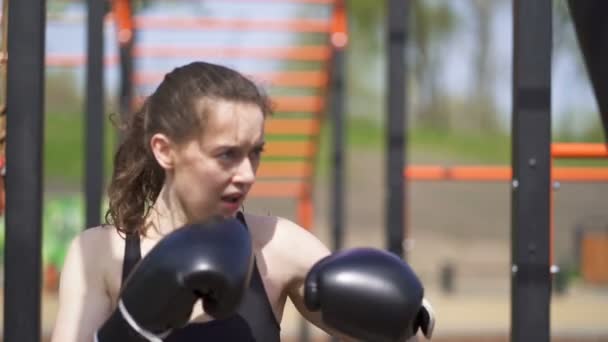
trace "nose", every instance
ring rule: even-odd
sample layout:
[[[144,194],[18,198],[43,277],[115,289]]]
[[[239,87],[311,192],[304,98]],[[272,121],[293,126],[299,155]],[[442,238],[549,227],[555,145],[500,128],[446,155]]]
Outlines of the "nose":
[[[235,173],[233,179],[235,183],[246,185],[250,185],[254,183],[255,179],[255,169],[253,164],[249,158],[243,158],[243,159],[236,168]]]

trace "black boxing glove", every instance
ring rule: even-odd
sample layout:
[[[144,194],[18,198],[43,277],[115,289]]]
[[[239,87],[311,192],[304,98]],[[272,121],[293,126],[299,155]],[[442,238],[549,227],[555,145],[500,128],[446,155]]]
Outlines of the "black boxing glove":
[[[96,340],[100,342],[121,341],[129,342],[142,341],[160,341],[170,333],[172,329],[184,326],[190,318],[194,303],[201,297],[205,312],[217,319],[222,319],[234,313],[239,305],[250,280],[253,264],[253,254],[250,234],[246,228],[238,219],[227,219],[209,223],[188,225],[173,232],[162,239],[140,262],[127,279],[121,292],[117,308],[97,332]]]
[[[309,311],[320,311],[323,323],[332,329],[358,339],[377,342],[388,341],[404,341],[413,336],[420,326],[428,330],[429,325],[423,326],[428,317],[423,314],[429,311],[423,309],[423,286],[408,264],[393,254],[367,247],[338,252],[326,257],[315,264],[308,273],[305,282],[304,302]]]

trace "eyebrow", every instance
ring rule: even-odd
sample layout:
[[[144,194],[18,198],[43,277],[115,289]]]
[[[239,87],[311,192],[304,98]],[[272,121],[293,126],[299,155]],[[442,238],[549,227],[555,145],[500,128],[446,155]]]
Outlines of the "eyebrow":
[[[241,145],[233,144],[221,144],[216,146],[215,146],[211,149],[215,150],[213,151],[217,150],[235,148],[241,148]],[[256,148],[264,147],[264,146],[266,143],[266,141],[261,141],[253,144],[253,147]]]

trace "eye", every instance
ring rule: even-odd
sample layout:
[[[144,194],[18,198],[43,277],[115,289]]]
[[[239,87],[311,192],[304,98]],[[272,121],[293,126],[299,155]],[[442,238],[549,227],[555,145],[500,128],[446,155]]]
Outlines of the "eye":
[[[238,152],[234,149],[227,149],[219,154],[219,158],[223,160],[232,160],[238,157]]]
[[[260,146],[258,147],[257,147],[251,152],[253,157],[258,158],[260,158],[262,153],[264,152],[264,146]]]

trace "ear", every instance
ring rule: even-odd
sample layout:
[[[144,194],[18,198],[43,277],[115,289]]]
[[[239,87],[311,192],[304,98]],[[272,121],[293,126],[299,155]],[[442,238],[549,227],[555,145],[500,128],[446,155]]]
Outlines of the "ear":
[[[150,146],[155,158],[161,167],[166,170],[172,169],[174,165],[174,160],[175,156],[174,153],[173,144],[169,138],[165,135],[161,133],[155,133],[150,140]]]

